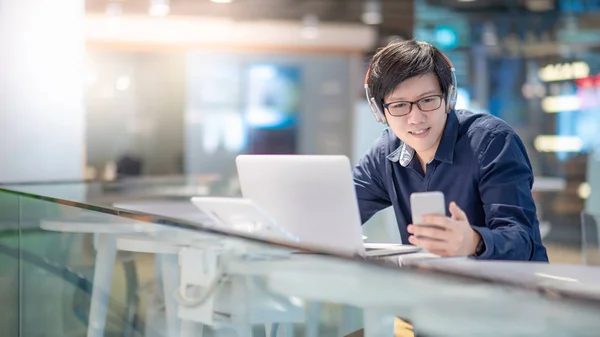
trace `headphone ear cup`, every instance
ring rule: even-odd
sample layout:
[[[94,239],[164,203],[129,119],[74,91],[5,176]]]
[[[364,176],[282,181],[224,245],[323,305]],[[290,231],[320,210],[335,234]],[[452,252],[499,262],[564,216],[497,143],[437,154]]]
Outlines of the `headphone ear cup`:
[[[375,103],[375,99],[371,98],[369,102],[370,107],[373,115],[376,121],[383,124],[387,124],[386,120],[385,115],[379,106]]]
[[[446,112],[449,113],[455,106],[457,98],[457,92],[455,86],[453,86],[453,85],[449,87],[447,98],[447,105]]]
[[[365,91],[368,103],[373,116],[377,122],[387,125],[387,121],[385,115],[385,114],[381,109],[380,105],[377,104],[374,97],[371,96],[370,90],[368,84],[366,84],[367,80],[365,80]],[[367,76],[368,78],[368,74],[367,72]]]

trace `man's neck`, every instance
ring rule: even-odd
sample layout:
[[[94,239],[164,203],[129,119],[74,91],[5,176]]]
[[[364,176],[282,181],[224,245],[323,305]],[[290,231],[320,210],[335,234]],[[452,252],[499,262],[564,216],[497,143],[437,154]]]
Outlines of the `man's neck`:
[[[423,153],[416,153],[416,155],[422,168],[424,173],[426,173],[426,169],[427,163],[431,162],[433,159],[435,155],[435,148],[434,151],[427,151]]]
[[[436,142],[434,146],[433,146],[429,149],[422,152],[419,152],[415,151],[415,153],[420,163],[424,173],[426,173],[426,167],[427,163],[431,162],[434,158],[441,142],[442,135],[440,135]]]

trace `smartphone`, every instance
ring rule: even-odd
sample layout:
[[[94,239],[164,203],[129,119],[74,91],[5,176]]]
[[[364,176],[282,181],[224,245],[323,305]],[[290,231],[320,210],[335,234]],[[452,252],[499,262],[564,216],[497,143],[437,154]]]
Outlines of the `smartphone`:
[[[413,224],[419,225],[423,225],[422,220],[421,221],[423,215],[446,215],[445,197],[443,193],[439,191],[433,191],[427,192],[412,193],[410,197],[410,203],[412,219]]]

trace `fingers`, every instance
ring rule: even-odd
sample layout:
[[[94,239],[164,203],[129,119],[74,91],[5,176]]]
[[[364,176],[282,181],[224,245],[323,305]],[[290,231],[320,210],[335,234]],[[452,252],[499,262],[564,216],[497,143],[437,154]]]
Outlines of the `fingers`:
[[[449,210],[451,214],[451,218],[454,220],[459,221],[467,220],[467,217],[465,213],[455,202],[451,202],[449,206]]]
[[[441,256],[448,256],[447,250],[448,251],[447,243],[442,241],[435,241],[426,239],[418,238],[414,236],[409,236],[409,242],[414,245],[422,248],[428,252],[434,254]]]
[[[445,228],[441,227],[435,227],[424,225],[409,225],[407,229],[409,233],[410,233],[420,238],[422,237],[434,240],[443,241],[447,241],[447,236],[448,238],[449,232]]]
[[[452,220],[449,218],[445,216],[441,215],[424,215],[422,218],[422,224],[427,225],[431,225],[436,226],[447,229],[448,230],[452,229]]]

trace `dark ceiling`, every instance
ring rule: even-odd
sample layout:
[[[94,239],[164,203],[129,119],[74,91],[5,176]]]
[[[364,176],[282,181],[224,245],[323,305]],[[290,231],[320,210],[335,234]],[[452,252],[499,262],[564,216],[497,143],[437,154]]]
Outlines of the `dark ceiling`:
[[[360,23],[364,7],[365,0],[235,0],[228,4],[222,4],[214,3],[209,0],[170,0],[171,14],[175,15],[227,17],[239,20],[263,20],[268,19],[279,20],[300,20],[305,14],[316,14],[322,22],[335,22]],[[383,19],[383,23],[378,26],[381,36],[398,35],[405,37],[412,37],[413,23],[414,0],[381,0]],[[124,0],[112,1],[122,3],[123,14],[144,14],[148,12],[150,0]],[[104,13],[108,0],[86,0],[86,12],[91,13]]]

